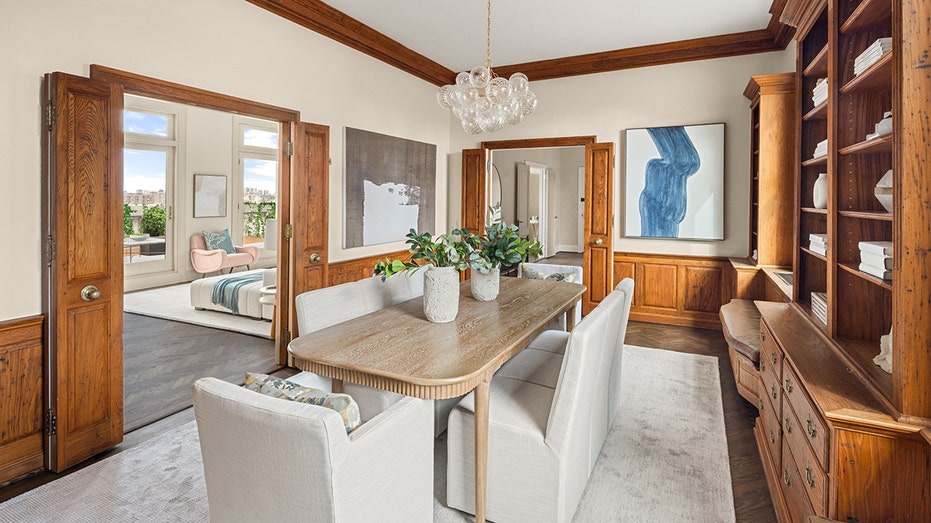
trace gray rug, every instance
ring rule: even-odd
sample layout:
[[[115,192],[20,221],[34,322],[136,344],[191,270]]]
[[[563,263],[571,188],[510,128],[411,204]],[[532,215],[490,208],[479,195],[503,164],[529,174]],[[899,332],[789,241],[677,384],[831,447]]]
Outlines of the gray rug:
[[[224,312],[207,310],[197,310],[191,306],[190,282],[166,287],[128,293],[124,295],[124,311],[131,313],[236,332],[253,335],[270,339],[270,322]]]
[[[664,522],[669,521],[726,522],[735,520],[717,364],[716,358],[628,346],[624,354],[624,371],[622,380],[626,398],[616,424],[608,437],[574,519],[578,522]],[[209,521],[196,427],[193,421],[142,444],[0,504],[0,523],[46,522],[136,522],[140,521],[179,522]],[[445,437],[439,438],[436,447],[434,522],[470,522],[475,518],[445,507]]]

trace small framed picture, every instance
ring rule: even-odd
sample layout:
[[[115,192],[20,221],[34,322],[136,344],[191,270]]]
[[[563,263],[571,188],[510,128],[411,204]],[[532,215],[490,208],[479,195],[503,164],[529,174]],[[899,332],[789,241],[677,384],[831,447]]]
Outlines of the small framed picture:
[[[227,214],[227,176],[221,175],[194,174],[194,197],[193,214],[195,218],[206,217],[225,217]]]

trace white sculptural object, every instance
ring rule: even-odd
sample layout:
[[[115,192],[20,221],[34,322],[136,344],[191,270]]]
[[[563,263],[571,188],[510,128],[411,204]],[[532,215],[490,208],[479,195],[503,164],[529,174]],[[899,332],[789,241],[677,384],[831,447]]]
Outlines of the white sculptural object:
[[[880,341],[880,353],[872,361],[886,372],[892,374],[892,328],[889,333],[890,334],[881,336]]]

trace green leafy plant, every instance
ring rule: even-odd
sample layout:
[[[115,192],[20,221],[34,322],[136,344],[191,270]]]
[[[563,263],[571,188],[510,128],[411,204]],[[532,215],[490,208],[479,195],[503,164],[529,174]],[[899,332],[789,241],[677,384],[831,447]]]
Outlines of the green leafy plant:
[[[472,246],[469,261],[470,268],[486,274],[492,269],[511,266],[526,260],[528,255],[538,256],[542,255],[542,247],[538,240],[520,237],[517,225],[509,225],[500,219],[500,209],[496,207],[491,207],[491,215],[496,217],[492,222],[486,225],[484,235],[467,234],[463,239]]]
[[[134,234],[133,226],[132,213],[133,212],[132,207],[128,204],[124,203],[123,214],[123,228],[124,236],[129,236]]]
[[[160,205],[149,207],[143,205],[143,212],[140,221],[140,232],[154,236],[165,236],[166,230],[166,215],[165,208]]]
[[[246,210],[245,235],[262,239],[265,235],[266,220],[272,218],[276,218],[276,202],[272,201],[264,201],[260,202],[244,201],[244,206]]]
[[[471,256],[473,247],[471,243],[464,239],[471,235],[464,229],[457,229],[449,233],[440,235],[435,238],[428,232],[418,234],[413,228],[406,236],[411,256],[408,261],[387,259],[377,262],[373,272],[374,275],[381,275],[383,280],[397,273],[405,271],[414,271],[426,264],[431,264],[437,267],[454,267],[458,270],[463,270],[469,267],[469,260]]]

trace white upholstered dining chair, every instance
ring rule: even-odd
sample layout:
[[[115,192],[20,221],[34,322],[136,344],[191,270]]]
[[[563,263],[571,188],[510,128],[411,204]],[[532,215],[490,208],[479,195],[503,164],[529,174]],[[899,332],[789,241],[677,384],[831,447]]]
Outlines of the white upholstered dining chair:
[[[619,403],[621,358],[634,285],[632,280],[626,279],[570,332],[547,330],[498,370],[491,383],[490,391],[486,510],[487,518],[497,522],[566,522],[571,521],[606,437],[614,421]],[[448,429],[447,506],[474,514],[474,397],[470,393],[450,413]]]
[[[268,396],[213,378],[202,378],[194,384],[194,407],[202,455],[210,516],[211,521],[227,523],[265,521],[341,522],[384,521],[429,522],[433,520],[433,411],[427,403],[411,398],[402,398],[348,434],[340,414],[330,408]]]

